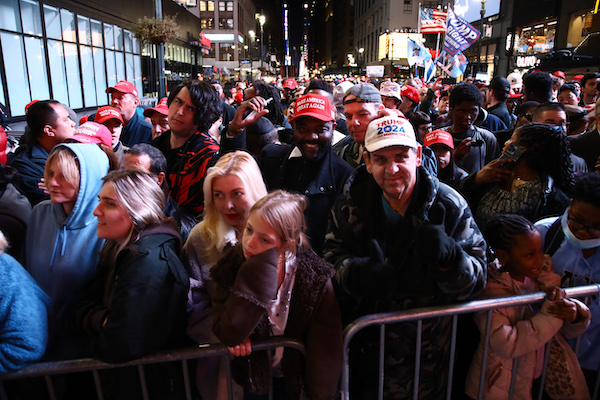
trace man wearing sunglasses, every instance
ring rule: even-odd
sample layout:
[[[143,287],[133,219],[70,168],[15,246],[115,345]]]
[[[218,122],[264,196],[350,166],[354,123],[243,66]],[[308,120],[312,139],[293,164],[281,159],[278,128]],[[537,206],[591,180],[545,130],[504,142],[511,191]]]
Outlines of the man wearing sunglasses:
[[[554,269],[561,277],[561,287],[568,287],[588,285],[600,283],[600,174],[593,172],[581,176],[575,184],[570,205],[562,216],[542,219],[535,224],[544,239],[544,252],[551,255]],[[600,363],[600,304],[597,296],[593,296],[589,305],[592,313],[592,322],[586,332],[582,334],[577,353],[580,364],[585,375],[591,393],[594,389]]]

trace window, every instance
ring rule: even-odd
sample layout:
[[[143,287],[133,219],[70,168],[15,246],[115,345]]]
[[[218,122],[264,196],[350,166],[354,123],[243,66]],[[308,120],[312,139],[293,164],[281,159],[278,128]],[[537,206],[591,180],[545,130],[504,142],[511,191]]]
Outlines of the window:
[[[214,29],[214,19],[212,18],[205,18],[201,19],[201,29]]]
[[[230,1],[225,2],[227,3],[227,11],[229,12],[233,12],[233,3],[234,2]]]
[[[234,26],[232,18],[219,18],[219,29],[233,29]]]
[[[215,9],[215,2],[213,1],[208,1],[207,4],[207,10],[210,11],[214,11]]]
[[[219,61],[233,61],[234,59],[234,52],[233,43],[219,43]]]
[[[203,12],[207,11],[207,1],[200,1],[199,4],[199,11]]]
[[[226,10],[226,2],[224,1],[219,1],[219,12],[225,12]]]

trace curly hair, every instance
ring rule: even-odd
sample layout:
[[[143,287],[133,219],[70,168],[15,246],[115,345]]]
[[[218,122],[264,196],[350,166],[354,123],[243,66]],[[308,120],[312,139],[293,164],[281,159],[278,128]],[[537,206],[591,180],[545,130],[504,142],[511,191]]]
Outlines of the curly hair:
[[[573,188],[573,200],[587,203],[600,208],[600,173],[596,172],[589,172],[578,177]]]
[[[206,82],[202,81],[186,81],[174,88],[169,95],[167,103],[169,107],[177,95],[184,87],[188,89],[191,101],[196,109],[194,116],[194,124],[197,125],[200,132],[207,132],[210,127],[221,117],[220,99],[216,90],[213,86]]]
[[[463,102],[473,102],[480,107],[483,105],[483,97],[480,90],[476,85],[469,83],[462,83],[455,86],[450,94],[449,103],[450,108],[453,108],[459,104]]]
[[[257,95],[262,97],[266,100],[272,98],[273,100],[265,107],[270,111],[265,117],[269,119],[274,125],[279,126],[283,126],[284,122],[284,117],[283,108],[281,104],[281,95],[279,91],[276,87],[267,84],[263,81],[259,80],[260,81],[256,81],[251,85],[255,88]]]
[[[490,247],[494,250],[501,250],[510,251],[510,250],[517,240],[517,235],[525,234],[536,231],[534,224],[523,216],[514,214],[499,214],[490,219],[485,228],[484,235]]]
[[[555,183],[565,194],[570,195],[573,185],[573,168],[570,156],[571,154],[570,145],[565,132],[562,128],[549,124],[533,122],[523,125],[517,129],[517,136],[518,144],[526,148],[523,158],[531,168],[537,170],[542,174],[551,177]]]

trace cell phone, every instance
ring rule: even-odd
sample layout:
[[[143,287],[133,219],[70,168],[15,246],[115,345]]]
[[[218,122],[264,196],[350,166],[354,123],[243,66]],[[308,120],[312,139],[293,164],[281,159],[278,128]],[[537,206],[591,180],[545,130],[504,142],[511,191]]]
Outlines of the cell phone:
[[[481,147],[483,145],[484,141],[481,139],[470,142],[472,143],[468,146],[471,147]]]
[[[452,85],[457,83],[457,82],[456,78],[448,77],[442,79],[442,84],[445,85]]]
[[[524,150],[512,143],[511,143],[507,149],[501,155],[498,159],[501,160],[507,159],[512,161],[499,166],[501,168],[511,170],[514,168],[517,162],[521,157],[524,153]]]

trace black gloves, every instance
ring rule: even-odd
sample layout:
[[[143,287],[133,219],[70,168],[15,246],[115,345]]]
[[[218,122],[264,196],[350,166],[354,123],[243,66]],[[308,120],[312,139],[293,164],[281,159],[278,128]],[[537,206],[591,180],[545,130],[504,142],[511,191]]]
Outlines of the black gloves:
[[[350,259],[347,266],[348,270],[348,285],[354,293],[363,293],[380,298],[387,298],[395,286],[397,281],[398,274],[396,269],[393,265],[386,263],[384,255],[379,244],[376,239],[371,239],[369,246],[369,257],[357,257]]]
[[[253,256],[242,264],[239,269],[232,289],[239,295],[266,309],[270,308],[270,301],[274,299],[277,293],[277,249],[274,248]]]
[[[441,203],[435,203],[432,207],[429,213],[429,223],[425,223],[417,229],[415,239],[418,253],[423,263],[437,270],[446,271],[455,265],[458,260],[462,257],[462,249],[452,237],[448,236],[445,230],[445,206]]]

